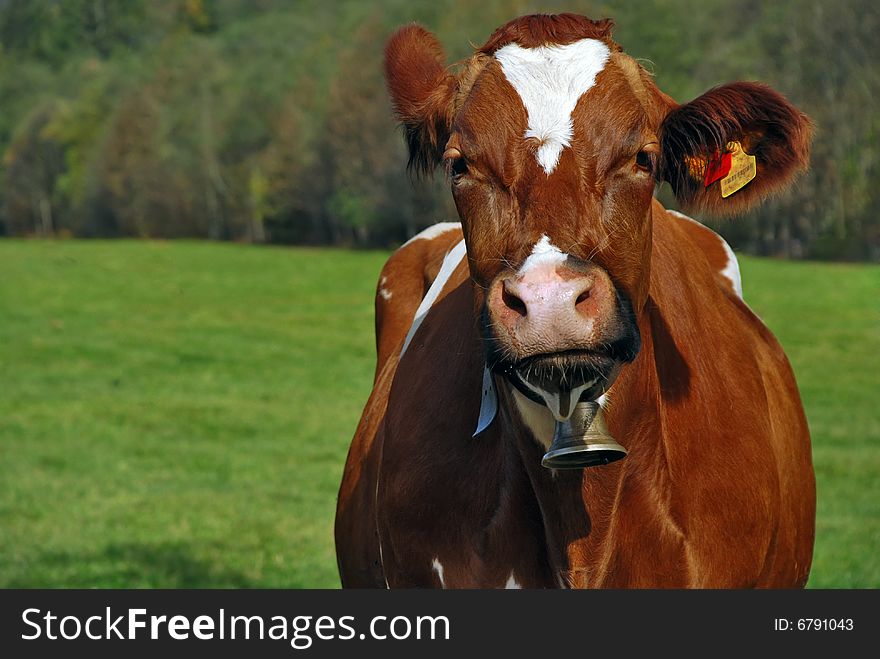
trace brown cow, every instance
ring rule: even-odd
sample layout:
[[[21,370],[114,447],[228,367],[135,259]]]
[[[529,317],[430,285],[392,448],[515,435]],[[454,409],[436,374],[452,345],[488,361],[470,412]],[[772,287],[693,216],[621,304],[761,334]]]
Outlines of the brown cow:
[[[814,537],[815,489],[808,430],[792,371],[776,339],[741,299],[738,268],[731,249],[712,231],[660,205],[652,196],[658,183],[668,181],[683,206],[717,214],[740,213],[786,186],[807,163],[811,130],[809,120],[778,93],[760,84],[739,82],[716,88],[681,106],[658,90],[648,74],[610,39],[611,22],[566,15],[522,17],[502,27],[454,73],[447,69],[438,40],[419,26],[402,28],[386,47],[386,75],[396,111],[405,127],[413,166],[424,173],[445,162],[462,224],[439,224],[413,239],[391,257],[383,270],[377,295],[378,361],[374,389],[352,443],[340,491],[336,525],[337,556],[344,587],[803,587],[809,573]],[[540,464],[554,431],[578,401],[598,401],[611,435],[629,450],[625,460],[586,469],[549,469]]]

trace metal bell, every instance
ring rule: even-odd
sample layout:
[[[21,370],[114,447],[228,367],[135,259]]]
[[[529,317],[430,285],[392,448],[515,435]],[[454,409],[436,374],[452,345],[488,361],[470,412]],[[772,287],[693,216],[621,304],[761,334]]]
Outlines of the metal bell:
[[[609,464],[626,456],[627,450],[610,435],[598,403],[591,401],[577,403],[570,417],[563,421],[557,421],[553,438],[550,448],[543,458],[541,463],[544,467],[556,469],[572,469]]]

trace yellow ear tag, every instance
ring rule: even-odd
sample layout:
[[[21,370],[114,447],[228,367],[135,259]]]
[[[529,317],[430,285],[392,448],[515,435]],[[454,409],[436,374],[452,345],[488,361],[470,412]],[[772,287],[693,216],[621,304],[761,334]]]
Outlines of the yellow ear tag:
[[[739,142],[736,141],[728,143],[727,148],[731,155],[731,167],[727,176],[721,180],[721,194],[722,198],[728,197],[742,188],[756,177],[756,157],[745,152]]]

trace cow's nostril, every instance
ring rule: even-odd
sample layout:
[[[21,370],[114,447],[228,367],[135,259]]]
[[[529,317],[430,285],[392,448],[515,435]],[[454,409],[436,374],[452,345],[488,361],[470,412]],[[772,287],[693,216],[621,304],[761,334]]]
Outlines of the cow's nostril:
[[[510,309],[514,311],[524,318],[527,314],[527,307],[524,301],[514,294],[509,291],[506,285],[502,287],[502,303]]]
[[[575,307],[579,306],[583,302],[589,298],[591,293],[589,288],[580,294],[577,298],[575,302]]]

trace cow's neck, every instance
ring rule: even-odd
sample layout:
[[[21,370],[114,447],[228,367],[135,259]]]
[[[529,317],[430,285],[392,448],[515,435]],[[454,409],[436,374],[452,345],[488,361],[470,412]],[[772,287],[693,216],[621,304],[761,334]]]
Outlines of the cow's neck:
[[[586,565],[580,558],[582,547],[590,536],[592,523],[583,495],[584,470],[549,470],[541,465],[541,458],[546,451],[549,440],[547,433],[552,434],[554,424],[552,416],[547,412],[548,422],[539,411],[529,405],[517,404],[512,389],[505,385],[500,392],[501,423],[505,426],[504,438],[511,440],[508,445],[519,454],[540,509],[545,533],[547,556],[551,571],[556,577],[560,586],[573,587],[585,585],[583,576],[577,572]],[[541,428],[536,434],[544,441],[538,441],[529,426]],[[526,412],[524,419],[517,418],[521,407]]]
[[[508,386],[499,386],[501,418],[507,436],[514,440],[510,445],[519,453],[540,508],[546,536],[548,559],[562,586],[579,587],[603,585],[612,556],[607,552],[614,532],[610,526],[623,483],[635,473],[641,479],[666,479],[666,468],[661,398],[651,393],[659,390],[654,344],[658,331],[653,325],[657,321],[649,303],[638,322],[643,337],[642,350],[635,362],[626,366],[609,394],[604,413],[612,435],[631,452],[625,459],[606,466],[569,470],[552,470],[541,466],[541,458],[548,448],[555,422],[549,411],[525,399]],[[629,420],[637,418],[643,421],[653,416],[653,423],[634,425]],[[656,429],[649,434],[644,429],[650,427]]]

